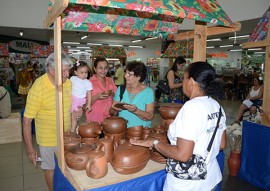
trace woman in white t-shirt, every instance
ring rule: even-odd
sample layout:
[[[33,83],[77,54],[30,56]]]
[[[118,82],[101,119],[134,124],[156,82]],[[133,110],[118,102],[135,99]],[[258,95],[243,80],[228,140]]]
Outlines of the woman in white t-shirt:
[[[240,125],[240,121],[242,120],[243,116],[244,113],[248,110],[250,110],[251,116],[250,120],[255,120],[255,116],[257,111],[257,108],[261,106],[262,105],[263,93],[263,80],[262,76],[258,76],[253,79],[253,85],[250,89],[249,93],[246,98],[242,103],[238,111],[237,116],[234,122]]]
[[[196,62],[189,65],[189,66],[184,73],[183,86],[183,93],[191,99],[185,103],[178,113],[173,123],[169,127],[167,135],[170,143],[160,142],[157,140],[130,140],[131,144],[143,146],[151,148],[153,147],[163,155],[168,158],[166,166],[167,174],[163,189],[165,191],[212,191],[222,179],[222,175],[216,158],[220,150],[226,148],[226,117],[224,111],[217,101],[214,98],[222,97],[224,94],[222,85],[219,79],[217,79],[214,68],[209,64],[205,62]],[[193,154],[199,155],[206,159],[207,173],[205,179],[195,180],[188,180],[176,177],[167,167],[169,162],[172,159],[185,163],[190,160]],[[207,156],[207,148],[216,126],[219,116],[220,107],[222,115],[220,119],[219,126],[216,132],[212,146]],[[199,176],[200,173],[191,175],[192,176]]]
[[[87,99],[86,109],[87,111],[91,111],[91,104],[92,98],[91,93],[92,89],[93,91],[92,84],[87,78],[88,74],[88,67],[86,62],[78,60],[74,65],[73,68],[75,76],[72,76],[70,79],[72,83],[72,99],[71,114],[74,110],[78,110],[78,107],[82,107],[86,102]],[[72,127],[71,131],[73,132],[76,130],[77,124],[77,119],[72,115]]]

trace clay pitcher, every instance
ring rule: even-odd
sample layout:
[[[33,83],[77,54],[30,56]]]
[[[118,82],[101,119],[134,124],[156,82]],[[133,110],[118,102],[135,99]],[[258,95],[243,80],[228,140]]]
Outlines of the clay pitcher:
[[[99,140],[99,144],[103,145],[103,147],[101,147],[101,150],[104,151],[106,159],[107,159],[107,162],[110,162],[113,154],[114,148],[113,139],[109,139],[103,138]]]
[[[94,150],[89,152],[88,155],[89,159],[86,165],[86,173],[90,178],[97,179],[104,177],[107,173],[108,171],[108,167],[107,160],[105,156],[105,153],[101,150],[104,146],[100,144],[100,145],[96,146],[98,147]]]
[[[101,133],[101,125],[97,122],[91,121],[93,122],[87,123],[82,123],[80,126],[78,131],[80,136],[83,138],[94,138],[98,137]]]
[[[230,153],[230,155],[228,159],[228,164],[229,174],[232,176],[237,176],[238,172],[240,168],[240,152],[236,152],[231,150]]]

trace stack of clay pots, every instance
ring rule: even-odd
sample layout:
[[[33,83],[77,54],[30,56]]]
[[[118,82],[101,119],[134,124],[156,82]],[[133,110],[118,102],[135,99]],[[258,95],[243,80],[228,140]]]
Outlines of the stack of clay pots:
[[[169,126],[174,120],[178,113],[181,108],[182,108],[183,104],[175,103],[165,103],[167,104],[164,104],[159,108],[159,112],[161,116],[162,120],[160,121],[162,121],[162,125],[166,126],[165,127],[165,130],[168,131],[169,127]]]
[[[105,119],[104,120],[102,124],[103,131],[105,138],[112,139],[115,145],[119,140],[121,140],[125,139],[125,135],[127,128],[127,122],[124,118],[116,116],[112,116]]]

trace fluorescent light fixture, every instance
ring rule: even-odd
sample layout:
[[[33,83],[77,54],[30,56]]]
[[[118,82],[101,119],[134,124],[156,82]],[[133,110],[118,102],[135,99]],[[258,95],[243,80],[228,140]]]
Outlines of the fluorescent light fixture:
[[[69,51],[79,51],[81,50],[75,49],[69,49]]]
[[[104,44],[96,43],[87,43],[87,45],[95,45],[100,46]]]
[[[241,49],[234,49],[232,50],[229,51],[235,52],[244,51]]]
[[[85,35],[81,37],[81,40],[85,39],[89,36],[87,35]]]
[[[133,43],[137,42],[140,42],[142,40],[138,39],[140,40],[134,40],[130,41]]]
[[[19,34],[20,34],[21,38],[23,35],[23,31],[21,30]]]
[[[148,38],[144,39],[146,40],[150,40],[158,38],[156,37],[150,37]]]
[[[244,35],[240,36],[237,36],[229,37],[229,39],[236,39],[243,38],[247,38],[251,35]]]
[[[92,50],[84,50],[87,52],[92,52]]]
[[[220,48],[228,47],[232,47],[234,45],[224,45],[220,46]]]
[[[254,54],[265,54],[265,52],[254,52]]]
[[[79,46],[76,48],[81,49],[90,49],[90,47],[85,47]]]
[[[247,50],[253,51],[258,50],[262,50],[262,48],[252,48]]]
[[[115,58],[106,58],[106,60],[111,61],[119,61],[119,59]]]
[[[210,41],[222,41],[221,38],[217,38],[215,39],[210,39],[206,40],[209,42]]]
[[[123,45],[111,44],[109,44],[109,46],[122,47],[123,47]]]
[[[134,48],[145,48],[142,46],[129,46],[127,47]]]
[[[216,48],[213,46],[208,46],[210,47],[206,47],[207,49]]]
[[[78,42],[63,42],[63,44],[81,44]]]

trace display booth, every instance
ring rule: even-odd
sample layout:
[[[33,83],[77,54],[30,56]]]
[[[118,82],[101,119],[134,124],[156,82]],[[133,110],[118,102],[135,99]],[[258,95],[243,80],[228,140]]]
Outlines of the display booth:
[[[9,83],[9,57],[8,44],[2,43],[0,43],[0,79],[4,84],[6,87]]]
[[[207,31],[206,22],[224,26],[231,26],[233,25],[229,18],[221,8],[219,4],[215,1],[211,1],[212,6],[217,8],[214,10],[204,9],[200,14],[196,14],[205,6],[195,1],[179,1],[177,4],[170,1],[165,1],[161,2],[162,5],[149,2],[139,1],[131,1],[127,2],[115,1],[76,1],[61,0],[50,2],[49,13],[46,18],[45,23],[45,27],[49,27],[54,23],[54,33],[55,57],[57,61],[56,68],[56,76],[57,101],[57,115],[58,143],[59,151],[57,156],[59,168],[64,175],[69,179],[63,183],[71,183],[73,186],[79,183],[74,179],[75,175],[68,177],[68,168],[65,164],[64,155],[63,137],[62,110],[61,112],[62,104],[61,99],[62,95],[61,84],[61,47],[61,28],[67,30],[76,30],[92,32],[105,32],[146,37],[153,36],[163,38],[171,37],[178,32],[184,18],[191,18],[196,20],[195,31],[196,36],[193,33],[194,43],[194,52],[193,56],[194,60],[205,60]],[[159,186],[163,183],[156,185],[153,181],[145,183],[150,187],[153,182],[155,186]],[[110,186],[114,183],[103,182],[103,186]],[[62,181],[54,181],[55,186],[62,184]],[[161,173],[165,177],[164,170],[155,173]],[[221,30],[217,33],[212,33],[212,35],[221,34]],[[230,32],[237,30],[234,28],[230,28]],[[219,27],[224,34],[224,27]],[[152,166],[147,164],[146,170]],[[197,12],[191,11],[195,9],[199,11]],[[137,179],[133,179],[136,185]],[[74,16],[74,9],[76,12],[76,16]],[[155,172],[161,169],[154,169]],[[130,188],[134,188],[132,183]],[[155,190],[160,190],[160,188],[155,188]],[[63,17],[59,17],[61,14]],[[79,24],[73,24],[79,22]],[[123,186],[126,188],[129,186]],[[114,190],[118,190],[116,187]],[[84,190],[85,188],[80,188]]]

